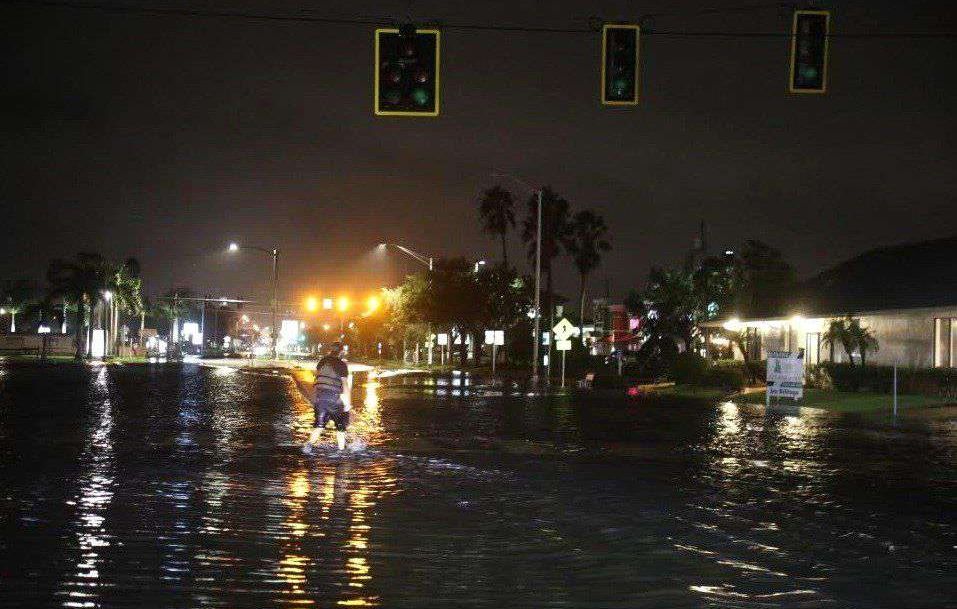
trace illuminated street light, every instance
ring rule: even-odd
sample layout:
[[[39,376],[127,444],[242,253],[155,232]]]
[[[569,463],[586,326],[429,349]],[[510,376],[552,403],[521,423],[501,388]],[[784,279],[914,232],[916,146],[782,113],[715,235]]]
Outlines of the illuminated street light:
[[[366,315],[374,313],[381,305],[380,299],[376,296],[370,296],[367,301],[367,308]]]
[[[272,256],[273,263],[272,308],[271,338],[273,359],[278,358],[277,341],[278,336],[277,327],[278,285],[278,260],[279,252],[278,248],[269,249],[253,246],[244,246],[245,249],[249,249],[265,253]],[[228,247],[228,252],[237,252],[240,248],[239,244],[235,242],[231,242]]]
[[[314,312],[318,310],[319,303],[316,297],[311,296],[306,299],[305,304],[306,310],[310,312]]]
[[[334,307],[334,300],[331,298],[324,298],[322,302],[322,308],[325,310],[332,310]]]
[[[340,314],[339,317],[340,322],[339,327],[340,335],[342,335],[344,331],[345,319],[345,313],[349,307],[349,299],[345,296],[340,296],[337,302],[337,308]]]
[[[384,253],[389,245],[393,246],[413,259],[427,266],[431,272],[433,269],[433,257],[422,254],[402,245],[391,243],[392,244],[380,243],[377,247],[380,251]]]

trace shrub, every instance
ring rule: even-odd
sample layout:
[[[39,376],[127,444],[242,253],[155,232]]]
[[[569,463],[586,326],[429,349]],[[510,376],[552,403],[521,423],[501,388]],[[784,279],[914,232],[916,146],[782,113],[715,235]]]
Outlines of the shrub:
[[[701,382],[702,386],[719,388],[731,391],[735,391],[739,390],[745,386],[747,382],[745,370],[743,365],[733,366],[724,366],[726,365],[717,366],[713,365],[708,367]]]
[[[832,379],[834,388],[844,391],[869,391],[888,394],[893,393],[893,367],[869,365],[863,368],[846,363],[825,363],[820,366]],[[898,368],[898,393],[926,395],[957,399],[957,370],[950,368]]]
[[[708,361],[694,354],[682,354],[676,361],[672,373],[672,378],[676,383],[704,387],[709,387],[730,390],[738,390],[745,386],[747,381],[747,375],[743,362],[732,360],[722,360]]]
[[[700,385],[704,377],[709,363],[702,357],[693,353],[687,352],[681,354],[676,358],[672,367],[671,375],[674,382],[681,384],[696,385]]]
[[[805,386],[824,390],[834,390],[834,383],[826,365],[817,365],[809,368],[806,373],[805,382]]]

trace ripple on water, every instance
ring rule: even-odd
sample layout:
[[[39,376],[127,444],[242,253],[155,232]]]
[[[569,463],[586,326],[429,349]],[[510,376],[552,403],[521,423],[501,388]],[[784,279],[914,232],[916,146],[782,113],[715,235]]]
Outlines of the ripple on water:
[[[311,458],[298,450],[312,426],[312,410],[288,378],[186,366],[66,368],[54,383],[27,370],[4,370],[0,395],[0,605],[98,607],[138,606],[212,607],[441,606],[749,607],[888,606],[913,597],[932,607],[946,605],[955,586],[953,507],[953,429],[943,422],[884,431],[843,417],[765,413],[759,408],[681,403],[651,406],[639,401],[532,397],[471,378],[421,379],[392,391],[402,377],[365,381],[357,385],[353,449],[342,455],[328,443]]]

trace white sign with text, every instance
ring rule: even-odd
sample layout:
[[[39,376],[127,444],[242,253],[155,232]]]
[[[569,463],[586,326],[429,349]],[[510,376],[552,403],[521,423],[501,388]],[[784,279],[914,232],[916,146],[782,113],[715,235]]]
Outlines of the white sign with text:
[[[772,351],[768,353],[766,374],[767,382],[767,394],[768,398],[774,397],[798,400],[803,397],[804,375],[804,350],[795,352],[785,351]]]

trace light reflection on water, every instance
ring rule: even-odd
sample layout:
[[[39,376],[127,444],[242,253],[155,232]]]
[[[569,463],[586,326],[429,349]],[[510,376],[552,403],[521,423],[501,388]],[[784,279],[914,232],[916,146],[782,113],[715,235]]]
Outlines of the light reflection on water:
[[[4,488],[0,527],[0,604],[41,605],[51,595],[61,607],[104,607],[132,604],[185,607],[472,606],[740,607],[878,606],[917,596],[927,605],[943,605],[955,583],[954,476],[955,430],[950,419],[897,426],[816,412],[765,413],[761,406],[618,400],[595,397],[532,397],[470,377],[357,377],[352,451],[340,456],[330,443],[311,458],[298,450],[312,426],[312,408],[287,377],[186,366],[130,368],[102,367],[67,373],[57,383],[39,383],[22,370],[5,371],[0,402],[0,474]]]

